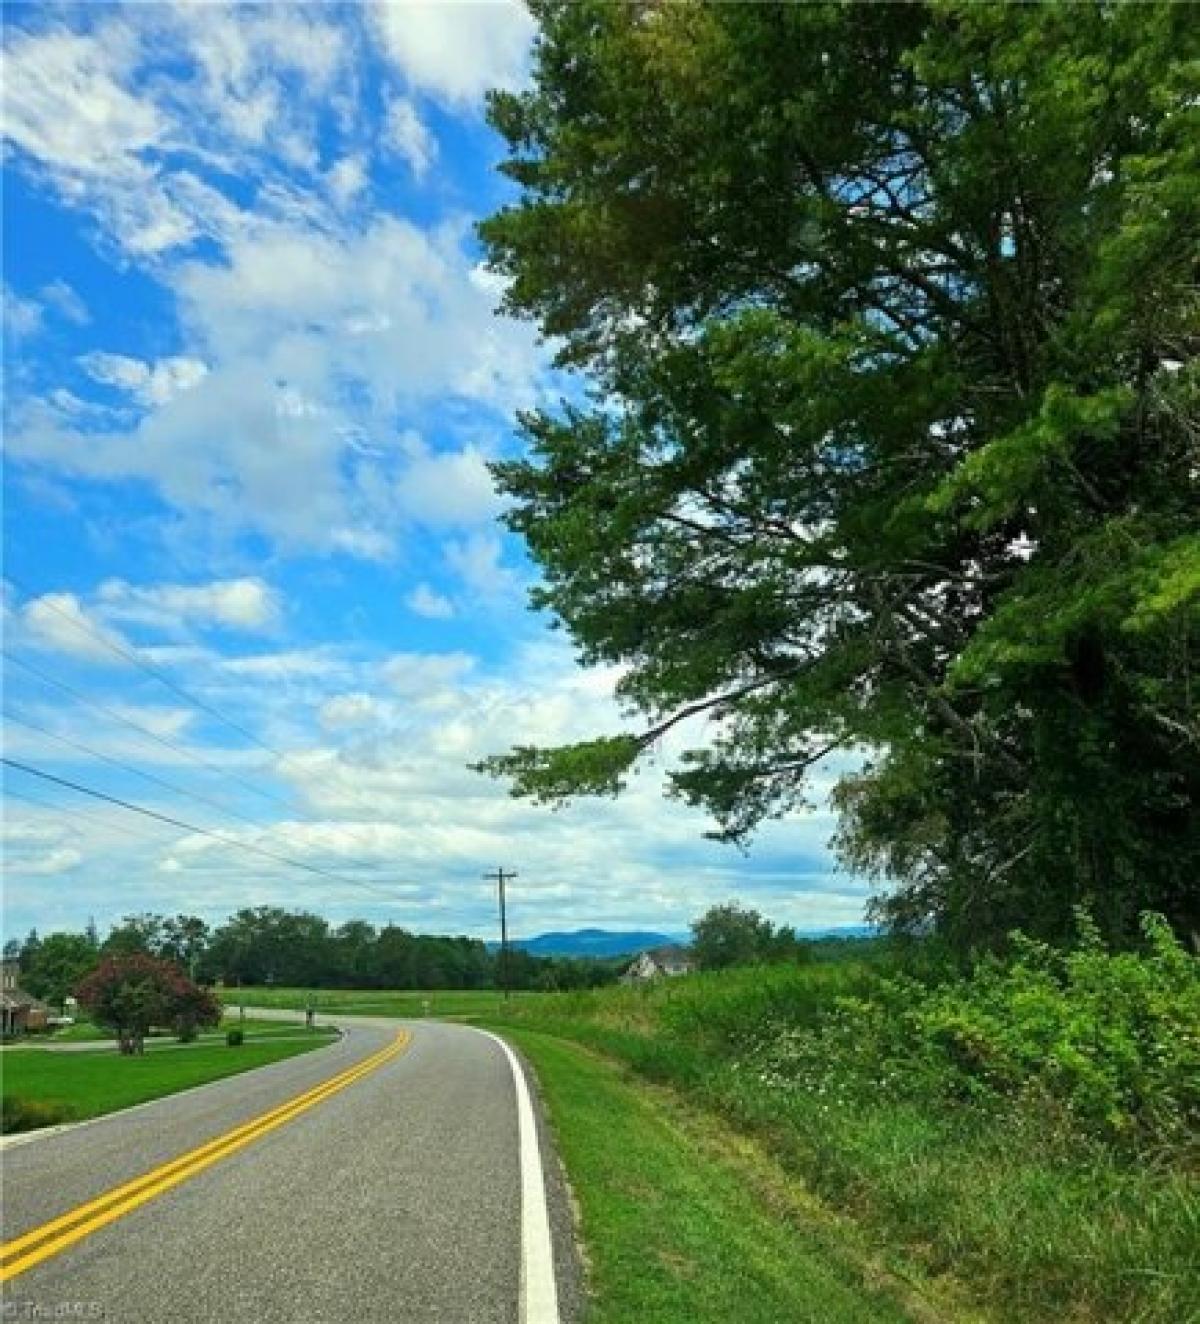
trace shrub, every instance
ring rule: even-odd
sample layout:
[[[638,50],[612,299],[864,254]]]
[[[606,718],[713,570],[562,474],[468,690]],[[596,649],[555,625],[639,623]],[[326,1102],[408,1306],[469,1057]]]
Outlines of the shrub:
[[[1200,1124],[1200,963],[1186,953],[1159,915],[1143,916],[1143,951],[1110,953],[1088,916],[1080,914],[1078,945],[1063,952],[1015,935],[1013,958],[985,960],[973,973],[926,986],[902,975],[881,979],[868,998],[843,996],[815,1026],[775,1019],[744,1056],[765,1082],[785,1089],[808,1089],[839,1099],[877,1097],[880,1090],[897,1097],[954,1103],[1014,1101],[1060,1110],[1070,1128],[1102,1141],[1134,1146],[1186,1146]]]
[[[73,1113],[67,1103],[55,1100],[39,1100],[5,1095],[0,1102],[0,1132],[5,1134],[32,1130],[64,1123],[72,1120]]]
[[[242,1046],[244,1042],[244,1031],[240,1028],[230,1028],[226,1034],[226,1042],[227,1046],[232,1047]]]

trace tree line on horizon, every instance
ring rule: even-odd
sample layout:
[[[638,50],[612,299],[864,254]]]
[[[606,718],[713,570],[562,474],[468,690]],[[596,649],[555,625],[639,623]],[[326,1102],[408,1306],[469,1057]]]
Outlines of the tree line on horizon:
[[[74,993],[103,963],[144,957],[173,966],[201,986],[250,987],[265,986],[402,990],[493,989],[552,991],[600,987],[616,982],[629,957],[541,956],[510,946],[506,966],[501,952],[477,938],[416,934],[394,925],[377,926],[356,918],[335,926],[314,913],[264,906],[241,909],[215,928],[196,915],[145,912],[126,916],[102,940],[92,920],[82,932],[58,931],[43,937],[33,928],[23,942],[9,941],[3,954],[20,962],[22,988],[55,1005]],[[736,966],[806,962],[824,945],[799,938],[791,926],[775,924],[757,911],[734,900],[712,906],[691,923],[690,952],[695,969],[713,971]]]
[[[241,909],[215,928],[194,914],[169,916],[149,912],[127,916],[102,939],[91,921],[83,932],[55,932],[42,937],[34,928],[23,942],[9,941],[4,956],[19,959],[22,988],[35,996],[59,1005],[102,958],[141,955],[172,961],[201,984],[408,989],[484,989],[498,987],[551,990],[598,986],[615,981],[623,960],[538,956],[510,946],[506,955],[471,937],[418,934],[392,924],[378,926],[356,918],[336,926],[314,913],[262,906]]]

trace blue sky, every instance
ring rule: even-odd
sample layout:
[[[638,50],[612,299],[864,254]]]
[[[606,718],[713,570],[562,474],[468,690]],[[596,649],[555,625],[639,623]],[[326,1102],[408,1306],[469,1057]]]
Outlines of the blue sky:
[[[536,569],[501,525],[486,462],[516,452],[513,412],[576,389],[553,372],[532,328],[497,317],[498,281],[485,269],[472,226],[510,195],[494,167],[503,150],[481,115],[484,90],[526,78],[532,25],[520,7],[501,2],[392,5],[6,5],[4,117],[4,738],[8,757],[321,871],[311,874],[10,770],[5,780],[5,934],[109,922],[132,910],[191,911],[216,920],[240,905],[280,903],[429,930],[491,934],[493,900],[479,873],[502,863],[522,872],[512,900],[517,933],[593,925],[680,928],[710,904],[735,895],[780,920],[807,926],[858,922],[867,888],[836,870],[826,845],[833,824],[823,806],[767,829],[749,858],[703,840],[703,816],[660,798],[662,769],[679,750],[668,745],[621,801],[584,802],[556,814],[517,802],[466,765],[513,743],[559,742],[629,726],[610,698],[616,673],[577,669],[568,642],[524,607]]]

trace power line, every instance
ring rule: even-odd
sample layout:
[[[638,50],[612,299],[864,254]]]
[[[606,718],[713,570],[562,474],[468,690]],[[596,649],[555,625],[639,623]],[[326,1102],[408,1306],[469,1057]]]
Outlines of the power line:
[[[113,720],[127,726],[161,746],[185,757],[225,780],[231,781],[259,796],[282,806],[291,812],[291,805],[282,797],[242,779],[186,748],[152,731],[139,723],[50,675],[46,672],[5,649],[0,649],[0,655],[43,682],[69,695],[78,701],[104,714]]]
[[[185,747],[162,736],[50,675],[45,671],[14,655],[7,649],[0,648],[0,655],[43,682],[61,691],[119,723],[127,726],[161,746],[187,758],[221,778],[232,782],[281,807],[291,814],[296,812],[287,800],[228,772]],[[217,802],[166,782],[55,733],[37,727],[26,719],[12,718],[66,744],[71,744],[95,757],[160,784],[171,790],[216,808],[221,812],[254,826],[258,824],[235,810],[223,807]],[[351,860],[346,863],[369,869],[380,867],[375,861]],[[316,824],[311,815],[299,814],[305,821]]]
[[[144,659],[137,651],[123,647],[89,625],[47,600],[47,595],[37,593],[19,577],[7,571],[7,577],[43,607],[50,610],[79,631],[86,634],[114,654],[133,664],[190,704],[220,721],[266,752],[281,760],[285,757],[282,753],[263,741],[256,735],[227,716],[214,706],[198,698]]]
[[[119,769],[139,777],[173,793],[181,795],[255,828],[261,828],[261,823],[204,796],[198,794],[165,779],[105,754],[69,737],[59,734],[7,711],[3,711],[4,719],[15,723]]]
[[[250,844],[229,838],[219,833],[130,802],[58,776],[5,756],[0,756],[0,764],[120,807],[127,810],[212,839],[224,844],[346,885],[360,887],[391,899],[391,894],[368,883],[331,872]]]
[[[15,799],[50,813],[70,819],[81,818],[102,826],[107,830],[114,830],[120,833],[143,841],[163,845],[164,837],[149,830],[141,830],[124,821],[119,823],[104,817],[99,813],[76,806],[69,808],[16,790],[7,784],[2,787],[4,800]]]

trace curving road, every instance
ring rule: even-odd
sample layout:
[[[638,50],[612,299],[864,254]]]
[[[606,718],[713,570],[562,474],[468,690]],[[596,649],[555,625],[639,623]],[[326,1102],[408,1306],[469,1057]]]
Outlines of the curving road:
[[[101,1319],[107,1321],[253,1321],[257,1324],[304,1324],[362,1319],[418,1324],[553,1324],[572,1313],[575,1288],[569,1212],[516,1061],[500,1041],[466,1026],[342,1017],[344,1038],[328,1048],[53,1134],[11,1144],[3,1150],[4,1319]]]

